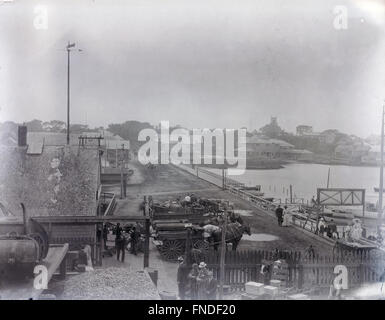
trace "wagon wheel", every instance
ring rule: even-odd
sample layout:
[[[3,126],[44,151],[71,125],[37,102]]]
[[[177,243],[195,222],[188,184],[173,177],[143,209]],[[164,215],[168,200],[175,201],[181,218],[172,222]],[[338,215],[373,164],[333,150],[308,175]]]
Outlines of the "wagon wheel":
[[[184,241],[180,240],[164,240],[163,243],[161,250],[161,253],[164,258],[168,260],[177,260],[178,257],[183,255],[185,250],[185,245]]]
[[[209,250],[209,245],[208,241],[200,239],[193,241],[193,248],[196,249],[200,250],[203,254],[204,253]]]

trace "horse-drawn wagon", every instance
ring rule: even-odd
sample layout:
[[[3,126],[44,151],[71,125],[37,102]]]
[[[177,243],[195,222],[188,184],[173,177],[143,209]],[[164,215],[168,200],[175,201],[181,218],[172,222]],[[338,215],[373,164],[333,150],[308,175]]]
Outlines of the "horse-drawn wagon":
[[[194,201],[191,205],[181,205],[180,202],[168,202],[167,205],[152,204],[150,207],[150,212],[152,227],[154,231],[154,242],[157,246],[159,251],[164,258],[168,260],[175,260],[180,256],[185,254],[187,246],[195,251],[203,254],[207,252],[211,245],[216,250],[221,240],[221,229],[218,225],[225,211],[220,200],[199,199]],[[232,223],[227,230],[226,235],[226,243],[232,243],[234,249],[235,249],[244,232],[250,233],[249,228],[239,223],[236,224]],[[216,225],[216,228],[206,228],[210,225]]]
[[[182,199],[177,199],[173,201],[169,200],[161,204],[152,202],[149,207],[152,227],[154,231],[154,241],[163,258],[170,260],[174,260],[186,253],[186,246],[189,245],[193,248],[201,252],[206,252],[209,248],[209,243],[205,240],[203,226],[211,219],[224,211],[220,204],[220,200],[199,199],[191,195]]]

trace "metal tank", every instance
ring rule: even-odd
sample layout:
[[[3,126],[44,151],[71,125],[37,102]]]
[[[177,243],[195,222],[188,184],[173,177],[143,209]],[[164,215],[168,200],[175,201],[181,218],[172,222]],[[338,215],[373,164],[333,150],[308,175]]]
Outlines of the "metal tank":
[[[0,237],[0,278],[4,278],[15,277],[20,278],[26,276],[32,276],[35,265],[40,261],[41,250],[37,241],[31,237],[20,235],[4,235]]]
[[[0,235],[0,280],[17,279],[22,280],[33,275],[34,267],[44,259],[48,252],[49,243],[48,242],[48,236],[44,228],[31,218],[27,219],[24,205],[22,203],[21,205],[23,212],[23,232],[19,233],[15,230],[14,224],[14,219],[10,219],[9,230],[7,234]]]

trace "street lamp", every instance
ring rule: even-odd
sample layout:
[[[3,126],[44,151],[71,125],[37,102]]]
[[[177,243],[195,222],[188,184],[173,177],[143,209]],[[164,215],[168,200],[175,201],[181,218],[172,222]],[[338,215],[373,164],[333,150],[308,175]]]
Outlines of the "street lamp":
[[[75,43],[71,43],[69,41],[67,47],[66,45],[67,55],[67,145],[71,144],[70,143],[70,53],[75,46]],[[80,52],[83,50],[79,49],[77,50]]]

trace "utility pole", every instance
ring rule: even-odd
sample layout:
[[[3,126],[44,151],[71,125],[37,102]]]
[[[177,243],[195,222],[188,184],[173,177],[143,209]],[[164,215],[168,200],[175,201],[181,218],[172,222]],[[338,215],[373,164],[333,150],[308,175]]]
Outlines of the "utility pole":
[[[75,43],[71,43],[69,41],[66,47],[67,53],[67,145],[71,144],[70,143],[70,56],[71,48],[73,48],[75,47]],[[80,52],[83,50],[79,49],[78,51]]]
[[[384,120],[385,110],[385,106],[384,104],[382,113],[381,132],[381,155],[380,174],[379,193],[379,200],[378,213],[379,223],[381,223],[382,216],[383,212],[383,179],[384,159]]]
[[[123,199],[124,188],[123,183],[124,178],[123,167],[125,166],[124,159],[124,144],[122,144],[122,158],[120,162],[120,186],[121,190],[120,199]]]

